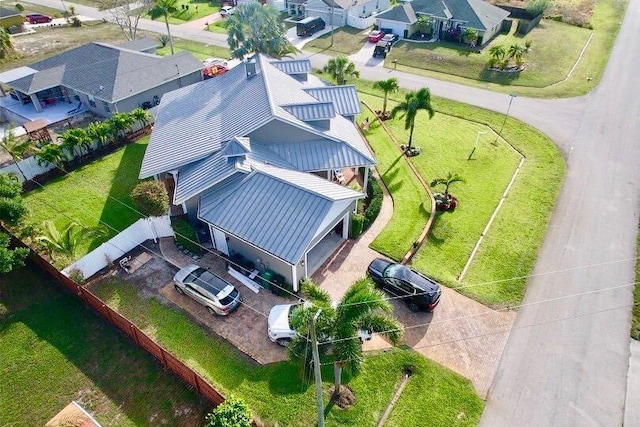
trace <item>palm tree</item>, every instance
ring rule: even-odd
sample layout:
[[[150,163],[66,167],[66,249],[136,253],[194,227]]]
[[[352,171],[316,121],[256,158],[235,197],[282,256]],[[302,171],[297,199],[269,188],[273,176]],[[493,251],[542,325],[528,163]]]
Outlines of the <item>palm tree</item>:
[[[391,78],[386,80],[380,81],[376,81],[373,85],[373,89],[378,89],[384,92],[384,97],[382,111],[382,115],[384,116],[386,112],[387,103],[388,99],[388,93],[392,92],[396,92],[399,88],[398,82],[396,78]]]
[[[97,142],[99,148],[107,144],[112,134],[111,127],[108,122],[103,121],[101,122],[94,122],[90,123],[86,130],[87,134],[92,140]]]
[[[280,19],[278,10],[269,4],[264,5],[260,2],[247,2],[236,7],[235,14],[227,18],[225,23],[228,33],[227,41],[233,58],[242,60],[251,53],[262,53],[278,59],[297,52],[297,50],[286,37],[286,28]]]
[[[290,358],[299,359],[299,354],[305,354],[304,347],[309,347],[304,333],[308,330],[309,320],[321,309],[321,314],[318,319],[317,328],[319,337],[325,337],[325,344],[331,343],[333,347],[334,367],[334,398],[341,393],[342,370],[346,370],[352,375],[356,375],[360,372],[364,359],[362,351],[362,344],[359,338],[359,331],[364,330],[383,335],[394,345],[398,344],[402,336],[401,324],[392,316],[392,308],[382,292],[376,289],[370,279],[361,279],[353,284],[334,308],[331,299],[327,293],[309,280],[302,284],[302,292],[310,303],[305,304],[293,313],[291,323],[300,334],[293,339],[289,347]],[[322,346],[326,350],[327,345]]]
[[[160,17],[164,18],[167,30],[167,34],[169,39],[171,54],[174,55],[174,48],[172,39],[170,31],[170,27],[168,21],[168,16],[176,12],[177,12],[177,0],[156,0],[154,7],[150,11],[151,19],[153,20]]]
[[[8,31],[4,28],[0,27],[0,58],[4,58],[7,54],[13,51],[13,47],[10,35]]]
[[[49,251],[50,256],[54,252],[71,257],[75,256],[77,250],[84,241],[91,239],[91,240],[99,238],[105,239],[109,234],[107,228],[101,225],[94,227],[84,227],[76,222],[70,222],[60,231],[54,224],[51,220],[42,223],[43,233],[35,239],[44,243]]]
[[[115,113],[110,120],[110,122],[112,133],[115,140],[121,136],[121,132],[125,131],[131,128],[135,120],[131,114],[127,113]]]
[[[36,159],[39,166],[43,166],[46,164],[50,164],[55,166],[64,171],[64,163],[67,159],[62,147],[54,143],[50,143],[40,148],[36,149],[35,154]]]
[[[445,199],[448,199],[449,193],[449,187],[453,184],[459,182],[465,182],[465,179],[461,175],[457,174],[452,174],[450,171],[445,178],[437,178],[433,180],[430,184],[431,187],[434,187],[438,185],[444,185],[445,187],[444,193]]]
[[[80,128],[70,128],[63,132],[57,139],[62,141],[61,147],[69,153],[73,159],[76,155],[76,149],[80,150],[80,158],[82,155],[82,150],[88,150],[92,143],[92,139],[84,129]]]
[[[145,110],[141,108],[136,108],[138,109],[135,109],[130,113],[134,120],[139,122],[141,123],[143,128],[146,127],[149,122],[150,118],[150,117],[149,113]]]
[[[517,64],[522,62],[522,58],[525,51],[525,48],[524,48],[517,43],[510,46],[508,52],[508,57],[510,58],[514,58]]]
[[[416,117],[419,110],[427,110],[430,119],[434,116],[435,112],[431,104],[430,90],[427,88],[423,88],[418,91],[405,94],[405,100],[394,107],[391,112],[391,117],[394,118],[399,114],[405,116],[405,130],[410,130],[409,140],[408,142],[407,151],[410,151],[412,146],[412,140],[415,124]]]
[[[501,45],[493,45],[489,50],[489,52],[494,60],[499,61],[503,60],[504,58],[506,53],[505,48]]]
[[[350,62],[346,56],[338,56],[337,58],[333,58],[329,60],[327,64],[323,69],[324,72],[329,73],[332,78],[335,79],[338,85],[345,85],[347,77],[359,77],[359,72],[355,69],[355,65],[351,62]]]
[[[0,143],[0,147],[6,151],[11,156],[24,180],[26,181],[26,176],[20,167],[19,162],[24,158],[24,154],[31,148],[32,144],[30,140],[28,139],[21,141],[15,136],[13,129],[8,125]]]

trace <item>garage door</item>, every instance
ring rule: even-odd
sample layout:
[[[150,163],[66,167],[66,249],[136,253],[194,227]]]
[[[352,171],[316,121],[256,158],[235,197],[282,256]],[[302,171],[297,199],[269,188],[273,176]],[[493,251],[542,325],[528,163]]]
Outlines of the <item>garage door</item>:
[[[402,38],[404,37],[404,32],[406,28],[406,24],[401,22],[379,19],[379,28],[386,29],[391,29],[393,32],[395,34]]]
[[[334,11],[333,18],[333,22],[331,21],[330,12],[326,11],[311,9],[307,9],[306,16],[317,16],[321,18],[325,21],[327,28],[330,28],[331,24],[336,28],[343,26],[345,22],[342,22],[342,14]]]

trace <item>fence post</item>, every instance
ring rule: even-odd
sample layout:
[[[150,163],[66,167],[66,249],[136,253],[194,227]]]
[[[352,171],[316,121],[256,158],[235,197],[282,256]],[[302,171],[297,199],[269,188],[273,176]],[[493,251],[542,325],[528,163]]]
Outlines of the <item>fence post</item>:
[[[105,310],[107,319],[112,325],[116,325],[115,324],[112,317],[111,310],[111,309],[104,304],[102,304],[102,308]]]
[[[201,391],[200,386],[198,381],[199,379],[198,375],[194,372],[196,371],[192,371],[193,373],[194,379],[194,383],[196,390],[200,395],[202,394]]]

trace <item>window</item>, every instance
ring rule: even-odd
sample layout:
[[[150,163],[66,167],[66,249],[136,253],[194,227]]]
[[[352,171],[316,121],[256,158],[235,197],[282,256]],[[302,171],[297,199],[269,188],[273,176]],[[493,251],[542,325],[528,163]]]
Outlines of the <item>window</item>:
[[[105,101],[103,101],[103,106],[105,111],[107,112],[111,112],[109,105],[110,104]]]
[[[88,99],[89,103],[92,107],[96,107],[95,99],[92,95],[88,95]]]

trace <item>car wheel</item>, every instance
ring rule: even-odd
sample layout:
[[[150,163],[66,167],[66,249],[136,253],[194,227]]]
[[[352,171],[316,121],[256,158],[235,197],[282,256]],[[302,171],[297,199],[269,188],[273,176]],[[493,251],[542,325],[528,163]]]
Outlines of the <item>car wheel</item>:
[[[277,344],[278,344],[283,347],[287,347],[289,345],[290,341],[289,339],[281,338],[276,340]]]
[[[185,294],[184,290],[177,285],[174,285],[175,289],[179,294],[184,295],[185,295]]]
[[[216,313],[211,307],[207,306],[206,307],[207,311],[212,315],[216,315]]]
[[[408,303],[408,307],[410,311],[415,312],[417,312],[419,309],[416,303],[410,302],[412,303]]]

